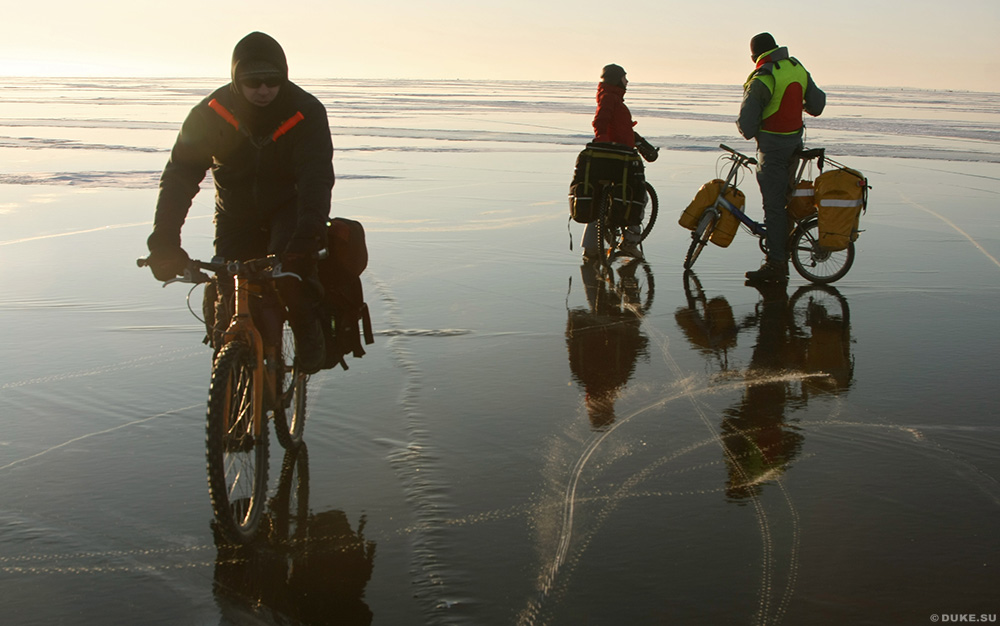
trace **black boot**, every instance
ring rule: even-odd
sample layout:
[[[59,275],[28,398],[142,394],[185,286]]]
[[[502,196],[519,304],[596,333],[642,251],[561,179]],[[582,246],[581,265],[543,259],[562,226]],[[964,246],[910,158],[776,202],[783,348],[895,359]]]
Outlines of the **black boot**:
[[[325,360],[325,343],[323,329],[318,317],[314,315],[309,315],[290,322],[295,340],[296,364],[302,372],[308,375],[316,373],[323,367]]]
[[[749,271],[745,273],[746,279],[750,282],[787,282],[788,278],[788,268],[787,261],[783,262],[777,262],[770,260],[766,260],[758,270]]]

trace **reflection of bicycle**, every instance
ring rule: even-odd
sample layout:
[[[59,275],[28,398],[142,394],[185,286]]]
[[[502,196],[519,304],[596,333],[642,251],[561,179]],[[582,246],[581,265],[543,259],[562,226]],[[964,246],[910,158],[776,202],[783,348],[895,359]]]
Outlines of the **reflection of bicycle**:
[[[809,373],[826,375],[820,378],[810,379],[810,386],[816,386],[824,391],[847,390],[853,378],[854,359],[851,353],[850,310],[846,299],[834,287],[826,285],[810,285],[801,287],[789,298],[789,313],[791,317],[791,324],[803,342],[801,353],[801,367]]]
[[[843,250],[833,250],[819,245],[819,223],[816,211],[802,217],[789,213],[789,219],[792,225],[789,235],[788,248],[792,264],[800,275],[813,283],[826,284],[838,280],[848,273],[854,261],[856,248],[851,240]],[[766,230],[764,224],[755,221],[724,196],[735,188],[740,170],[758,164],[755,159],[742,154],[724,145],[719,146],[729,154],[720,158],[731,163],[728,173],[714,203],[703,212],[692,233],[692,241],[685,256],[684,269],[691,269],[726,213],[732,215],[754,235],[759,238],[759,245],[766,255]],[[799,165],[791,180],[792,189],[799,184],[807,165],[815,159],[821,168],[825,158],[824,149],[800,150],[796,155]]]
[[[631,259],[617,267],[617,279],[614,270],[605,270],[592,264],[585,264],[581,269],[589,303],[593,312],[605,315],[624,315],[640,319],[650,310],[655,294],[655,285],[653,273],[648,263],[640,259]]]
[[[215,273],[220,280],[233,280],[235,309],[212,367],[206,423],[207,470],[210,495],[216,519],[221,530],[232,541],[245,544],[253,539],[265,505],[268,483],[268,416],[273,418],[279,443],[288,449],[300,444],[305,421],[306,385],[308,376],[300,372],[295,364],[293,334],[278,299],[275,281],[280,278],[299,280],[297,275],[282,271],[278,257],[273,256],[242,262],[205,262],[192,260],[183,276],[165,282],[207,283],[212,278],[202,270]],[[147,261],[141,258],[137,263],[143,267]]]
[[[365,537],[366,517],[362,517],[353,529],[346,514],[339,510],[311,512],[309,502],[309,463],[307,447],[304,442],[299,446],[286,450],[275,496],[268,502],[267,517],[270,521],[270,532],[261,532],[248,545],[234,545],[219,533],[215,534],[217,552],[214,574],[213,594],[222,612],[224,623],[245,623],[248,612],[259,619],[249,621],[286,624],[341,624],[347,626],[369,626],[373,620],[373,613],[365,601],[365,588],[373,573],[376,544]]]
[[[807,375],[803,380],[803,395],[809,390],[834,391],[848,389],[853,378],[854,360],[851,351],[850,311],[847,301],[833,286],[816,284],[802,285],[788,297],[786,285],[767,283],[754,284],[764,297],[751,312],[738,321],[724,296],[708,297],[694,272],[689,270],[684,273],[683,283],[688,305],[677,310],[675,320],[690,344],[705,356],[717,358],[721,373],[729,370],[728,354],[737,344],[738,336],[748,330],[757,329],[757,339],[751,366],[760,369],[772,369],[800,372]]]

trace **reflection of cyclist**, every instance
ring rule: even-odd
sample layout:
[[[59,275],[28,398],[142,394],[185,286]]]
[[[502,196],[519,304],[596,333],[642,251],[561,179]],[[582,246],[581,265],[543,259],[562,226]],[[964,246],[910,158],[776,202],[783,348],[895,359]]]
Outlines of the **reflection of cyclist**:
[[[317,303],[321,292],[315,278],[315,254],[327,244],[325,232],[334,180],[332,163],[333,149],[325,107],[316,98],[288,80],[287,62],[281,46],[270,36],[257,32],[245,36],[234,48],[231,67],[231,83],[214,91],[191,111],[184,122],[161,178],[153,231],[148,240],[150,266],[157,279],[166,280],[182,273],[189,258],[181,246],[180,232],[193,199],[207,170],[211,170],[216,189],[215,224],[215,251],[226,260],[247,260],[275,253],[285,252],[284,268],[308,278],[306,289],[295,279],[282,279],[278,284],[296,340],[296,355],[303,370],[310,374],[323,364],[324,343]]]
[[[635,148],[637,140],[642,140],[632,129],[636,124],[623,100],[628,82],[625,71],[620,65],[608,64],[603,69],[597,92],[597,107],[593,123],[595,142],[622,144],[630,148]],[[617,250],[621,255],[641,258],[639,247],[641,230],[637,225],[625,229],[625,238]],[[586,227],[581,245],[587,258],[595,258],[597,254],[597,223],[593,222]],[[595,194],[595,199],[601,194]]]
[[[778,46],[770,33],[761,33],[751,39],[752,58],[756,66],[744,85],[744,94],[737,126],[744,139],[757,139],[758,153],[757,178],[762,196],[766,228],[767,258],[759,270],[747,272],[746,278],[756,281],[786,281],[788,277],[786,240],[789,231],[786,205],[789,183],[795,163],[794,152],[802,146],[803,125],[802,118],[803,111],[815,116],[820,115],[825,107],[825,93],[816,86],[810,75],[798,60],[789,56],[787,48]]]
[[[803,438],[799,431],[785,424],[785,414],[790,394],[788,382],[779,375],[789,368],[789,359],[794,360],[795,340],[789,329],[788,298],[784,284],[757,285],[763,299],[757,314],[758,336],[747,373],[747,383],[742,399],[734,407],[727,409],[721,427],[728,452],[726,459],[729,471],[726,494],[733,499],[742,499],[758,494],[761,483],[772,474],[784,471],[801,449]]]
[[[373,614],[364,600],[364,592],[373,572],[375,543],[364,538],[365,518],[360,521],[356,531],[342,511],[332,510],[314,514],[307,511],[289,511],[290,501],[308,499],[308,464],[303,445],[287,452],[277,497],[270,503],[275,530],[289,528],[287,516],[296,512],[299,524],[292,537],[277,531],[246,546],[232,546],[216,531],[217,558],[215,566],[213,591],[223,614],[223,624],[244,623],[245,619],[229,619],[244,612],[269,613],[273,619],[267,623],[342,624],[349,626],[366,626],[372,623]],[[294,475],[298,477],[298,485],[292,485]],[[298,472],[287,471],[294,466]]]
[[[586,263],[580,267],[589,307],[569,310],[566,337],[572,376],[585,388],[585,401],[592,426],[598,428],[609,425],[615,420],[614,404],[634,372],[638,357],[647,353],[648,338],[640,332],[644,303],[640,301],[646,294],[638,293],[638,284],[635,274],[641,263],[635,260],[618,268],[620,285],[616,290],[603,275],[598,274],[598,264]]]

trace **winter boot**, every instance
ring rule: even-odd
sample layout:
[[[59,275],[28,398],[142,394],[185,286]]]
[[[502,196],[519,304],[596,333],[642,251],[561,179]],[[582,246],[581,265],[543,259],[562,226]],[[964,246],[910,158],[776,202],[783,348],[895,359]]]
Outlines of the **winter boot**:
[[[777,262],[770,260],[766,260],[758,270],[747,271],[745,275],[748,282],[787,282],[788,278],[788,267],[787,262]]]
[[[300,319],[291,322],[295,343],[296,363],[303,373],[309,375],[317,372],[325,365],[325,342],[323,328],[318,317],[314,315],[305,315]]]

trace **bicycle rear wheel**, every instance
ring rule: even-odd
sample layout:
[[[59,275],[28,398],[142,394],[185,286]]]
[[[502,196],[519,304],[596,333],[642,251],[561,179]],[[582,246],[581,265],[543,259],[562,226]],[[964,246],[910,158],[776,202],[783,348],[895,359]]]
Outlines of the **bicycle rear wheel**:
[[[306,417],[306,385],[308,377],[295,366],[295,349],[294,337],[290,326],[287,321],[283,324],[281,353],[279,357],[277,382],[278,386],[274,410],[275,432],[280,445],[286,450],[301,445]]]
[[[854,242],[850,242],[846,249],[833,251],[819,245],[818,220],[814,218],[803,223],[793,233],[789,242],[789,251],[792,263],[798,273],[807,280],[820,284],[833,283],[846,275],[853,265],[855,254]]]
[[[688,249],[683,266],[685,270],[691,269],[697,259],[708,242],[717,222],[717,216],[715,212],[711,210],[706,210],[701,217],[694,231],[692,231],[692,242]]]
[[[256,364],[248,345],[241,341],[232,341],[222,348],[213,364],[206,422],[207,467],[209,490],[215,516],[221,531],[231,541],[242,544],[249,543],[255,536],[260,518],[266,504],[268,459],[268,433],[265,420],[260,416],[260,432],[254,430],[254,415],[264,409],[255,405],[253,373]]]
[[[654,225],[658,215],[658,197],[653,186],[646,181],[645,186],[649,200],[641,226],[640,242],[644,240],[648,236]]]
[[[598,209],[598,247],[599,257],[602,263],[609,263],[613,258],[621,240],[620,228],[615,226],[611,225],[612,193],[611,187],[607,186],[601,190]]]

